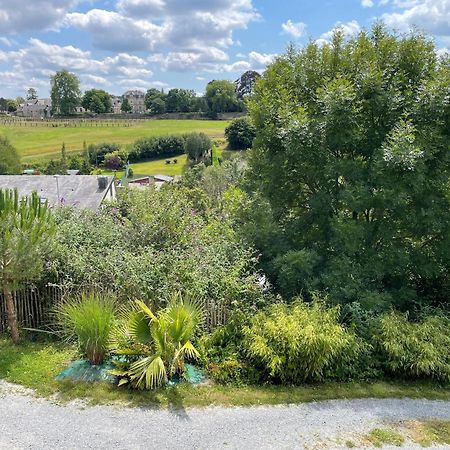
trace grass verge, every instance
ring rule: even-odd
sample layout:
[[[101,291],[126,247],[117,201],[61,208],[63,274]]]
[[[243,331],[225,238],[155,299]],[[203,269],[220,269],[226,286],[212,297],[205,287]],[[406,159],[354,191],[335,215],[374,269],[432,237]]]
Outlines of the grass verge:
[[[103,383],[84,383],[58,382],[53,378],[76,356],[76,350],[53,343],[35,343],[25,342],[16,348],[9,340],[2,338],[0,342],[0,378],[34,389],[39,395],[48,396],[56,394],[63,402],[78,398],[86,400],[89,404],[98,404],[119,403],[134,406],[183,408],[188,407],[202,407],[214,405],[235,406],[269,405],[292,404],[330,399],[373,398],[422,398],[450,400],[450,385],[443,386],[434,383],[416,382],[392,382],[382,381],[371,383],[338,383],[332,382],[314,385],[290,386],[220,386],[212,385],[195,386],[184,384],[148,392],[133,391],[127,388],[119,388]]]

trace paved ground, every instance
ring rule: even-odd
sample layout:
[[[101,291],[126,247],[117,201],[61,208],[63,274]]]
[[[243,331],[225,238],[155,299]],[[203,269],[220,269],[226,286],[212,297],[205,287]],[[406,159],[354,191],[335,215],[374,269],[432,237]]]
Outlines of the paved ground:
[[[419,400],[339,400],[304,404],[296,406],[241,408],[218,408],[175,410],[150,410],[138,408],[131,409],[108,406],[85,407],[73,404],[63,406],[29,395],[26,391],[14,389],[4,383],[0,383],[0,449],[179,449],[323,449],[346,448],[345,440],[390,423],[404,420],[437,418],[450,420],[450,402]],[[407,444],[404,448],[412,449],[420,447]]]

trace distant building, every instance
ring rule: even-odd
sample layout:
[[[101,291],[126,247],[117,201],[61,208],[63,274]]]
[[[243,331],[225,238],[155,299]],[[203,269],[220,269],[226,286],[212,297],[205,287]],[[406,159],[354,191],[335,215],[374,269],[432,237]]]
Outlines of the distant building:
[[[122,113],[121,109],[122,103],[122,97],[117,96],[113,96],[111,97],[112,107],[112,112],[115,114],[120,114]]]
[[[18,106],[16,114],[21,117],[38,118],[46,118],[50,117],[51,113],[52,105],[51,99],[34,99],[32,100],[28,100]]]
[[[155,175],[153,176],[149,176],[137,178],[133,179],[128,182],[128,186],[131,188],[155,187],[157,190],[160,189],[163,184],[173,182],[174,178],[170,176],[162,175]]]
[[[17,189],[20,196],[27,196],[35,192],[37,193],[43,202],[47,201],[50,207],[67,206],[71,206],[82,209],[88,209],[97,210],[105,202],[114,200],[116,197],[116,188],[113,176],[70,175],[53,176],[47,175],[0,175],[0,189]]]
[[[132,107],[132,113],[135,114],[141,114],[145,113],[146,109],[145,104],[145,93],[141,91],[137,90],[132,90],[128,91],[123,94],[123,98],[127,98],[131,107]]]

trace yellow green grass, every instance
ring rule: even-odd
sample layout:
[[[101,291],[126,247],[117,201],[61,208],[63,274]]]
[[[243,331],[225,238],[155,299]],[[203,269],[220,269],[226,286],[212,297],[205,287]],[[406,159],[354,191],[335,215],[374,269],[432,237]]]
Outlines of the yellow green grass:
[[[45,343],[36,343],[24,342],[21,346],[14,347],[9,339],[0,338],[0,378],[35,390],[39,394],[45,396],[55,395],[61,400],[83,399],[91,404],[114,403],[154,407],[179,407],[196,406],[200,407],[214,405],[237,406],[289,404],[341,398],[422,398],[450,400],[450,386],[421,382],[393,382],[381,381],[373,383],[339,383],[333,382],[314,385],[286,386],[220,386],[212,384],[197,386],[183,384],[154,391],[134,391],[125,387],[119,388],[103,383],[87,383],[57,382],[54,377],[72,360],[78,358],[75,349],[49,342]],[[432,433],[436,434],[435,426]]]
[[[58,158],[64,141],[67,153],[82,151],[84,140],[88,144],[97,144],[103,142],[112,142],[124,145],[129,144],[140,138],[157,135],[162,135],[175,133],[180,134],[192,132],[204,132],[212,138],[223,138],[225,129],[229,122],[225,121],[195,120],[149,120],[136,122],[129,127],[108,126],[101,122],[96,126],[67,127],[61,126],[57,127],[35,126],[0,125],[0,135],[5,135],[18,150],[23,162],[47,161],[52,158]]]

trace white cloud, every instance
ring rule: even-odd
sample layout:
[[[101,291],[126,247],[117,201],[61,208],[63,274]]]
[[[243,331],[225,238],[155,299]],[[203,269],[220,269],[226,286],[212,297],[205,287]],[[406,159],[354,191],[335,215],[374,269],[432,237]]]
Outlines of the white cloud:
[[[67,12],[77,4],[79,0],[2,0],[0,3],[0,29],[3,34],[14,34],[22,32],[50,29],[59,23],[63,18]]]
[[[72,26],[89,32],[92,38],[93,45],[99,49],[115,51],[153,51],[157,43],[161,43],[164,31],[164,26],[160,26],[144,20],[133,19],[123,16],[116,12],[97,9],[93,9],[85,13],[70,13],[66,15],[65,22],[66,26]]]
[[[38,39],[31,38],[26,47],[16,51],[0,51],[0,61],[14,68],[15,77],[13,81],[10,71],[3,72],[2,87],[23,91],[30,86],[39,87],[42,96],[47,96],[50,86],[49,77],[59,70],[66,69],[74,73],[80,78],[83,89],[101,86],[105,88],[110,87],[114,90],[119,86],[138,86],[150,85],[155,82],[151,79],[153,72],[149,66],[149,62],[139,57],[125,53],[120,53],[112,57],[97,59],[92,56],[91,52],[82,50],[73,46],[61,46],[46,43]]]
[[[249,60],[252,67],[257,68],[259,69],[264,68],[268,65],[273,62],[277,55],[275,54],[269,54],[259,53],[255,51],[251,51],[249,55]]]
[[[382,18],[389,26],[405,32],[413,26],[417,26],[432,34],[446,37],[450,36],[450,0],[424,0],[402,1],[396,0],[393,5],[402,10],[401,11],[383,14]]]
[[[11,47],[12,45],[12,41],[5,37],[0,37],[0,44],[1,44],[7,47]]]
[[[370,8],[374,6],[374,1],[372,0],[362,0],[361,3],[364,8]]]
[[[291,22],[293,21],[289,19],[287,22],[282,24],[282,29],[284,33],[289,35],[296,39],[298,39],[304,35],[306,30],[306,24],[302,22],[296,22],[298,23]]]
[[[361,31],[361,27],[357,21],[355,20],[346,23],[338,22],[334,27],[334,28],[329,31],[322,34],[320,38],[316,42],[320,45],[322,45],[330,42],[334,33],[337,29],[341,29],[346,37],[352,37],[357,35]]]

